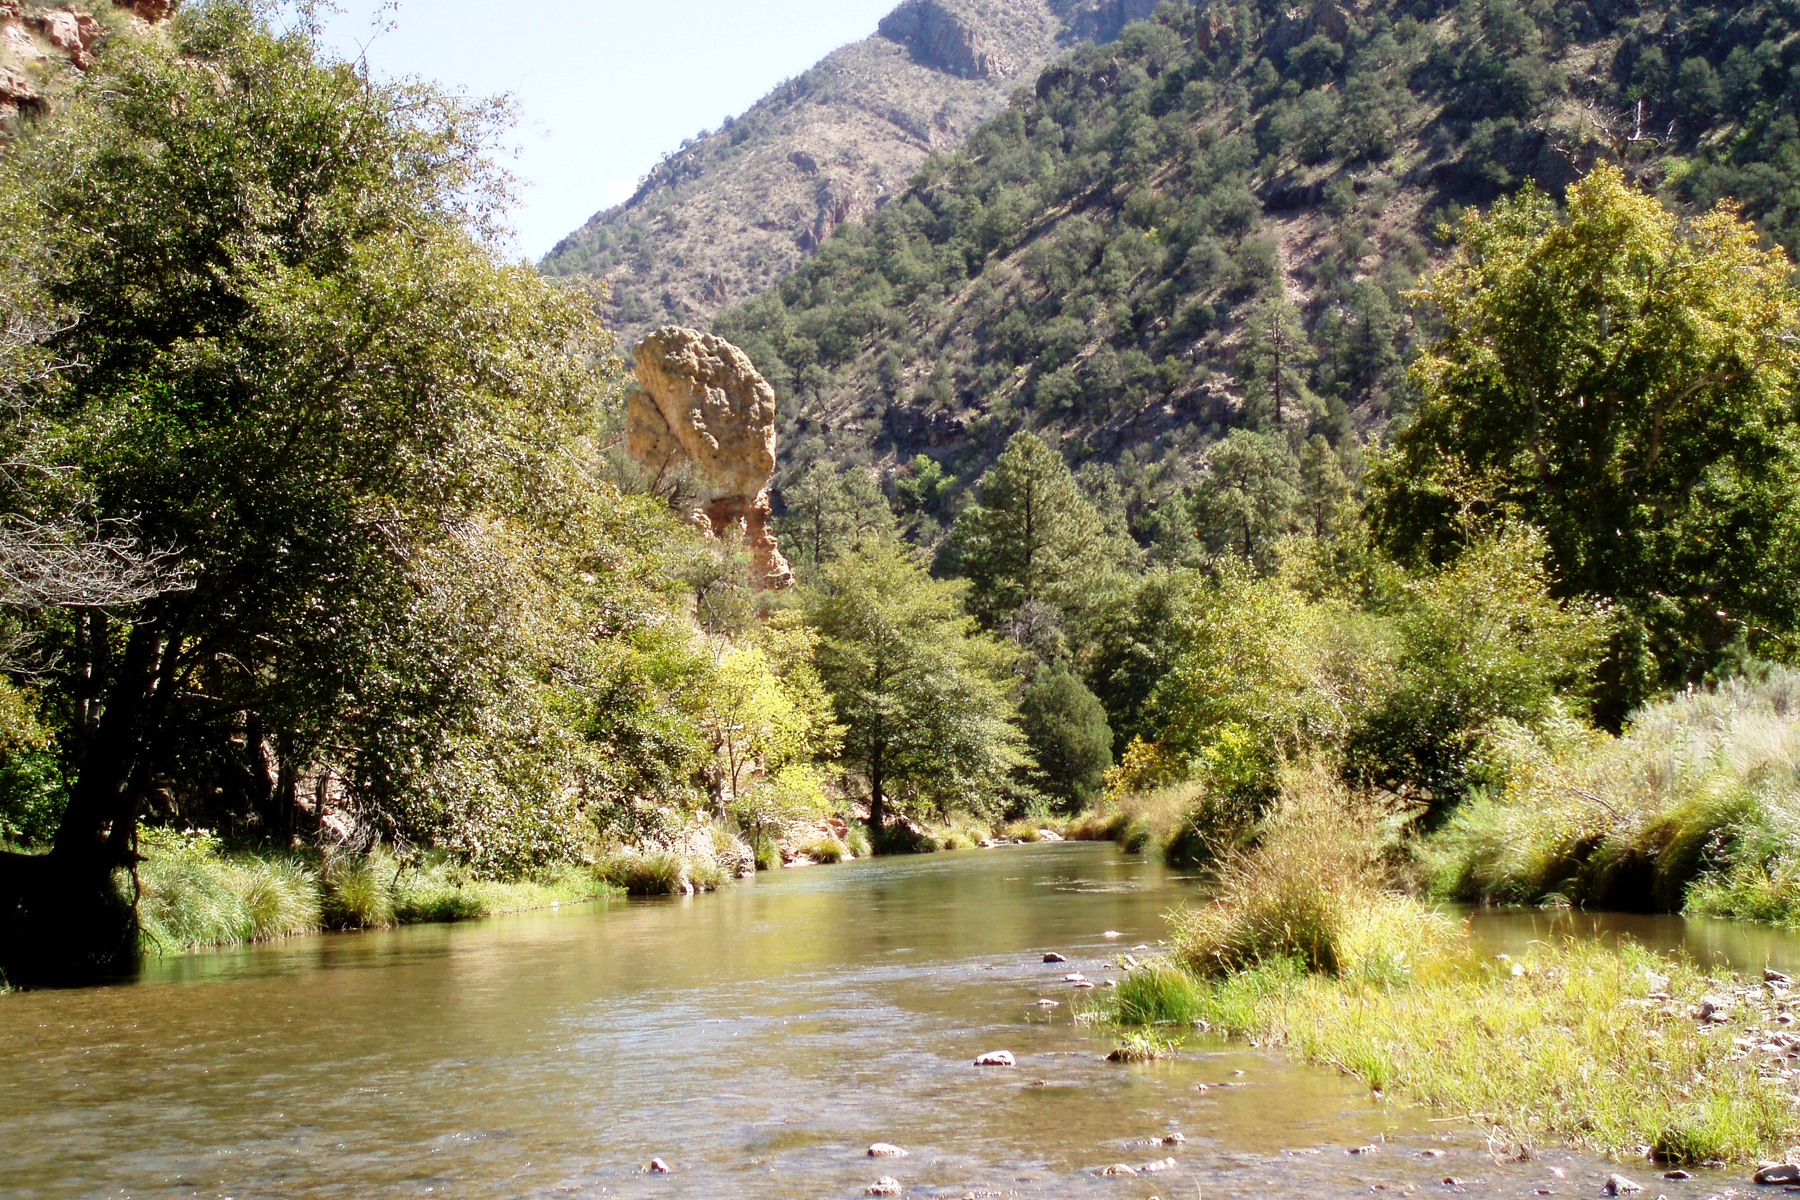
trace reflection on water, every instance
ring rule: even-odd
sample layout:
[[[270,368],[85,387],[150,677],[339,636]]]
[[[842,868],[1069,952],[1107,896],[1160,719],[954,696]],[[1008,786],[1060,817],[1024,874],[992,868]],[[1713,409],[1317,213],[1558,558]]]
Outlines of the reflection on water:
[[[1467,911],[1471,932],[1484,949],[1517,955],[1533,941],[1597,938],[1612,944],[1628,939],[1662,953],[1683,954],[1703,966],[1757,972],[1768,966],[1789,973],[1800,973],[1800,940],[1793,933],[1758,924],[1660,914],[1599,913],[1563,908],[1546,909],[1482,909]]]
[[[1371,1187],[1436,1188],[1452,1173],[1474,1192],[1591,1194],[1603,1167],[1573,1158],[1498,1168],[1473,1135],[1430,1122],[1430,1113],[1380,1103],[1349,1079],[1251,1048],[1200,1040],[1175,1062],[1126,1068],[1101,1061],[1108,1043],[1071,1022],[1083,995],[1061,980],[1070,970],[1105,979],[1112,955],[1162,937],[1166,911],[1195,899],[1191,882],[1103,845],[1054,845],[873,861],[781,873],[707,897],[585,906],[464,925],[313,939],[159,962],[134,985],[0,998],[0,1197],[851,1197],[885,1173],[921,1196],[1152,1197],[1369,1194]],[[1746,965],[1789,961],[1792,944],[1725,927],[1701,949]],[[1500,949],[1549,932],[1548,915],[1476,916],[1477,933]],[[1171,1156],[1179,1166],[1163,1175],[1105,1179],[1099,1168]],[[973,1068],[975,1054],[1005,1047],[1019,1058],[1013,1070]],[[877,1139],[908,1147],[910,1158],[875,1162],[862,1152]],[[1672,1198],[1707,1193],[1699,1182],[1657,1187]],[[674,1165],[668,1177],[639,1173],[653,1155]],[[1147,1143],[1176,1131],[1188,1140],[1170,1148]],[[1068,965],[1041,963],[1046,950],[1067,954]]]

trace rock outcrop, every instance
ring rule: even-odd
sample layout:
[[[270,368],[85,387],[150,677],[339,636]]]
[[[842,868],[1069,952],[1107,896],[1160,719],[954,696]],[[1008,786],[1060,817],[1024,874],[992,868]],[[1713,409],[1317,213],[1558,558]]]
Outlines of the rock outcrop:
[[[880,20],[878,35],[907,47],[916,62],[965,78],[1003,77],[1012,74],[1019,65],[999,47],[995,39],[963,14],[946,7],[937,0],[909,0]]]
[[[775,468],[775,393],[743,352],[724,339],[679,326],[664,326],[651,333],[635,350],[637,382],[628,393],[627,449],[634,460],[655,477],[668,480],[690,463],[699,486],[688,516],[708,537],[739,536],[752,557],[757,580],[767,588],[790,586],[793,576],[770,525],[771,510],[767,487]]]

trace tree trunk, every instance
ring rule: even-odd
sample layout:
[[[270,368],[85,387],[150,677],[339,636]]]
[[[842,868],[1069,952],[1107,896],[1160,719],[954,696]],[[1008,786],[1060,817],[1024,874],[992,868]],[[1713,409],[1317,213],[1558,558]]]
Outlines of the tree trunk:
[[[883,792],[883,754],[878,748],[871,756],[869,775],[870,789],[869,821],[871,841],[878,845],[885,826],[885,798]]]
[[[143,791],[142,773],[158,709],[157,680],[164,639],[147,623],[133,629],[50,852],[44,855],[0,854],[0,970],[13,982],[61,983],[128,970],[135,954],[136,932],[135,897],[122,894],[114,873],[135,865],[137,823]]]

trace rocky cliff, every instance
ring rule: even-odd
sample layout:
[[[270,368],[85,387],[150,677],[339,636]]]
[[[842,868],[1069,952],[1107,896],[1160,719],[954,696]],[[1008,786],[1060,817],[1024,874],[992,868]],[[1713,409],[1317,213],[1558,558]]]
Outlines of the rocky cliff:
[[[861,220],[900,192],[930,153],[956,148],[978,124],[1001,110],[1013,88],[1030,83],[1042,67],[1070,45],[1113,36],[1124,23],[1152,11],[1155,0],[908,0],[884,18],[876,35],[830,54],[807,73],[784,84],[718,131],[703,133],[655,168],[628,202],[598,214],[554,248],[540,265],[547,274],[599,279],[612,285],[609,318],[628,343],[654,327],[670,323],[705,326],[718,311],[765,289],[816,250],[840,224]]]
[[[21,117],[45,111],[52,86],[68,69],[87,70],[95,48],[106,35],[121,27],[142,32],[169,16],[179,0],[123,0],[116,4],[102,2],[79,7],[68,5],[50,7],[26,4],[19,0],[0,0],[0,130],[10,130]]]

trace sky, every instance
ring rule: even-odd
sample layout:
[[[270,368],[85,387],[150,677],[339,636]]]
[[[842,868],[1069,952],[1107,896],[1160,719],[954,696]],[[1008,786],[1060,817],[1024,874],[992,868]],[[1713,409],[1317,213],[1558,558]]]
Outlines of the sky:
[[[419,76],[478,95],[511,94],[519,117],[506,165],[521,181],[514,217],[517,251],[534,261],[596,212],[628,198],[645,172],[683,140],[743,111],[778,83],[803,71],[840,45],[867,37],[897,0],[547,0],[505,5],[488,0],[336,0],[340,12],[328,19],[326,41],[349,59],[364,55],[377,76]]]

